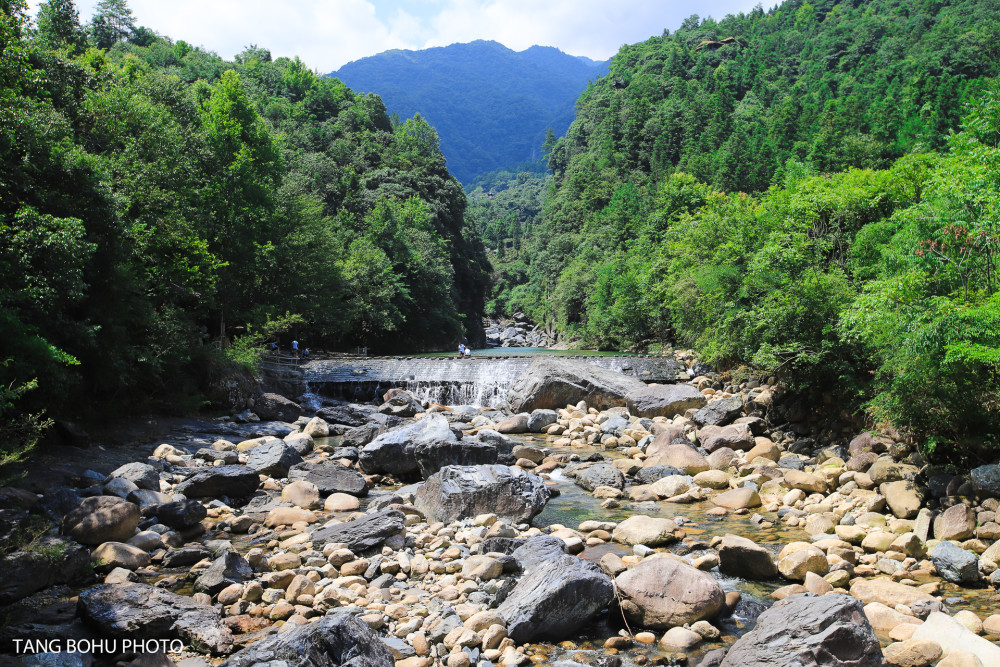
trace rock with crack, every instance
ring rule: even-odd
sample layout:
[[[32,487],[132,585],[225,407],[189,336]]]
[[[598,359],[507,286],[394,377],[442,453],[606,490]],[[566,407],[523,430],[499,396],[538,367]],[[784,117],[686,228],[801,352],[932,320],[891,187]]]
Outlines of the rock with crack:
[[[563,544],[560,539],[549,536],[535,536],[515,550],[512,554],[524,570],[524,574],[497,610],[506,622],[509,637],[519,644],[543,639],[557,641],[567,638],[609,605],[614,597],[614,583],[597,565],[563,552]]]
[[[446,523],[491,513],[515,523],[528,522],[542,511],[549,497],[549,492],[543,481],[537,476],[521,469],[500,465],[483,465],[479,466],[446,466],[429,478],[417,492],[414,504],[430,522],[440,521]]]
[[[180,639],[193,649],[218,655],[232,652],[233,640],[230,630],[222,623],[217,611],[211,606],[196,602],[191,598],[142,583],[100,584],[79,595],[78,613],[85,622],[95,628],[104,636],[122,639]]]

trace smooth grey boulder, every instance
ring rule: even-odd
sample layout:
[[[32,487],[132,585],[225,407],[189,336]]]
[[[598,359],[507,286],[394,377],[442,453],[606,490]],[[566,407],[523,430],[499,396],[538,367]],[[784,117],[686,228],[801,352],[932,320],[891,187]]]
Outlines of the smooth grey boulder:
[[[333,493],[345,493],[359,497],[365,497],[368,493],[368,484],[362,475],[354,469],[331,463],[300,462],[289,468],[288,477],[289,481],[307,481],[315,484],[321,494],[326,495]]]
[[[535,536],[512,553],[525,572],[497,610],[504,619],[511,639],[520,644],[542,639],[556,641],[567,638],[610,604],[614,598],[614,581],[595,564],[564,553],[560,539],[547,536]]]
[[[629,392],[642,390],[646,385],[636,378],[576,360],[561,358],[542,357],[533,360],[529,367],[515,380],[508,393],[508,400],[513,412],[529,412],[539,409],[551,409],[556,410],[583,400],[591,407],[601,410],[625,405],[625,397]]]
[[[487,442],[472,440],[434,440],[417,444],[414,449],[414,453],[422,478],[426,479],[447,465],[477,465],[496,464],[498,460],[498,451],[496,445]]]
[[[939,576],[952,583],[963,584],[978,582],[981,576],[978,569],[979,559],[975,554],[947,541],[941,541],[931,550],[929,557],[937,569]]]
[[[235,583],[244,583],[253,578],[253,571],[248,561],[238,553],[230,551],[216,559],[210,567],[195,580],[194,588],[196,592],[202,592],[213,596],[226,587]]]
[[[352,404],[325,407],[317,411],[316,415],[320,417],[329,423],[336,424],[340,424],[352,427],[356,427],[361,426],[371,421],[373,413],[377,410],[372,406],[367,406]]]
[[[390,650],[367,624],[350,614],[340,613],[323,617],[293,630],[269,636],[231,656],[221,667],[253,667],[257,666],[286,667],[393,667],[394,660]]]
[[[273,393],[265,393],[255,399],[254,412],[264,421],[271,421],[294,422],[304,413],[300,405],[283,396]]]
[[[548,409],[535,409],[530,413],[527,424],[529,432],[536,433],[541,433],[550,425],[557,423],[558,419],[558,415],[554,410]]]
[[[433,413],[414,423],[390,430],[378,436],[361,450],[359,460],[362,470],[367,473],[386,473],[403,476],[417,474],[419,470],[414,451],[418,444],[435,440],[457,440],[444,416],[438,413]]]
[[[62,532],[81,544],[96,545],[106,542],[123,542],[132,537],[140,519],[140,511],[138,506],[116,496],[95,496],[82,500],[80,504],[62,519]]]
[[[731,648],[720,667],[882,667],[883,654],[873,629],[865,614],[861,601],[848,595],[832,593],[820,596],[806,593],[793,595],[776,603],[759,617],[754,630],[740,638]]]
[[[356,553],[361,553],[382,545],[389,537],[399,534],[405,528],[403,511],[386,509],[355,520],[316,529],[311,536],[314,549],[320,551],[328,543],[345,543],[347,547]]]
[[[706,399],[697,388],[687,384],[665,385],[653,384],[629,393],[626,397],[626,405],[630,413],[635,416],[650,418],[658,416],[664,416],[670,418],[678,414],[683,415],[687,410],[703,408],[707,403]]]
[[[521,434],[529,432],[529,414],[524,412],[508,416],[501,420],[496,425],[496,430],[502,434]]]
[[[128,582],[113,584],[102,584],[83,592],[78,599],[78,613],[85,622],[96,629],[104,636],[123,639],[179,639],[195,650],[215,654],[226,654],[232,651],[233,638],[229,629],[222,623],[217,611],[211,606],[199,603],[191,598],[146,584]]]
[[[171,528],[182,529],[196,525],[207,517],[207,510],[201,502],[189,499],[157,505],[152,513],[156,516],[159,522]]]
[[[598,487],[602,486],[615,488],[621,490],[625,488],[626,482],[624,475],[618,467],[608,463],[598,463],[576,470],[575,475],[575,481],[577,485],[589,491],[593,491]]]
[[[741,415],[743,407],[743,399],[738,396],[731,396],[731,397],[720,399],[709,403],[692,415],[691,420],[702,426],[706,425],[721,426],[728,424]]]
[[[128,480],[141,489],[145,489],[155,491],[160,491],[158,471],[151,465],[139,462],[132,462],[121,466],[108,475],[108,477],[105,481],[106,484],[115,478],[122,478]]]
[[[539,477],[521,469],[500,465],[481,465],[477,466],[446,466],[429,478],[417,492],[414,504],[430,522],[440,521],[447,523],[488,513],[495,513],[498,517],[517,523],[528,522],[542,511],[550,493]]]
[[[242,498],[250,495],[256,491],[260,481],[258,474],[254,469],[241,465],[208,467],[195,473],[176,487],[176,491],[190,498],[208,497],[215,498],[222,496],[233,498]]]

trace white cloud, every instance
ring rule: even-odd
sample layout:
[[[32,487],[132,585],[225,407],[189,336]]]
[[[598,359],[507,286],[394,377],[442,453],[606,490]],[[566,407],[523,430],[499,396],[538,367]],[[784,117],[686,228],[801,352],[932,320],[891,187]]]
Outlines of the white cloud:
[[[418,49],[480,39],[492,39],[518,51],[534,45],[556,46],[567,53],[605,60],[614,54],[622,44],[638,42],[678,27],[683,19],[694,13],[717,18],[751,9],[759,0],[615,0],[384,0],[299,0],[280,2],[269,0],[129,0],[137,22],[167,36],[207,48],[228,59],[251,44],[270,49],[274,56],[298,56],[317,71],[329,72],[348,62],[394,48]],[[77,5],[84,22],[91,16],[98,0],[78,0]],[[32,12],[41,0],[31,0]]]

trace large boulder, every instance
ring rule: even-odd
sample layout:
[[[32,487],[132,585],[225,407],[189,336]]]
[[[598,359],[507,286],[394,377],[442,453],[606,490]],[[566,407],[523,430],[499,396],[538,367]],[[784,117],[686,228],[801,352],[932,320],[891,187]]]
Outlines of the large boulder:
[[[231,498],[241,498],[251,495],[256,491],[260,481],[258,473],[251,468],[241,465],[207,467],[197,472],[192,476],[182,482],[176,487],[176,491],[188,497],[197,498],[205,497],[214,498],[225,496]]]
[[[268,475],[272,477],[282,478],[287,476],[291,467],[303,461],[302,456],[292,447],[281,441],[273,441],[254,448],[250,450],[246,465],[260,474]]]
[[[140,519],[140,511],[138,506],[116,496],[94,496],[83,500],[78,506],[64,517],[62,523],[62,532],[81,544],[96,545],[108,542],[124,542],[133,536]]]
[[[990,464],[977,467],[972,470],[970,475],[973,489],[977,495],[982,498],[990,497],[995,498],[1000,497],[1000,465],[994,464]]]
[[[747,424],[731,424],[726,426],[705,425],[698,432],[698,439],[701,446],[709,452],[713,452],[724,447],[728,447],[734,450],[748,451],[754,447],[755,443],[754,435]]]
[[[264,393],[255,400],[254,411],[263,421],[273,421],[294,422],[304,413],[300,405],[278,394],[272,393]]]
[[[654,454],[650,454],[643,464],[644,467],[670,466],[679,470],[688,475],[693,475],[710,469],[711,466],[706,457],[691,446],[683,444],[670,444],[661,447],[657,447]],[[650,449],[654,448],[651,444]]]
[[[921,507],[925,498],[924,489],[915,482],[908,480],[899,480],[881,484],[879,488],[880,493],[885,497],[888,506],[895,516],[901,519],[910,519],[915,518]]]
[[[609,463],[597,463],[578,470],[575,478],[576,484],[589,491],[593,491],[597,488],[603,486],[615,488],[620,490],[625,488],[625,477],[619,468]]]
[[[423,407],[413,396],[406,392],[400,392],[390,398],[378,408],[379,413],[406,418],[411,418],[423,411]]]
[[[830,593],[822,596],[807,594],[793,595],[775,604],[758,617],[754,630],[740,638],[728,652],[720,667],[882,667],[883,657],[879,643],[859,601],[848,595]]]
[[[230,630],[222,623],[217,611],[211,606],[197,602],[189,597],[141,583],[101,584],[79,595],[78,612],[81,618],[105,636],[118,639],[179,639],[196,651],[225,655],[232,650],[233,640]]]
[[[562,358],[543,357],[533,360],[531,364],[513,383],[508,393],[508,400],[514,412],[530,412],[536,409],[558,409],[585,399],[588,406],[601,410],[625,405],[625,398],[630,392],[642,390],[646,385],[638,379],[577,360]]]
[[[645,559],[630,569],[618,575],[616,583],[620,596],[621,610],[627,621],[642,628],[665,629],[715,617],[725,605],[725,594],[722,588],[710,574],[697,569],[674,557],[654,557]]]
[[[314,550],[320,550],[328,543],[343,543],[355,553],[360,553],[379,547],[389,538],[402,532],[405,527],[403,512],[393,509],[386,509],[355,520],[316,529],[311,536]]]
[[[316,415],[328,423],[344,425],[351,427],[358,427],[368,423],[372,418],[372,414],[375,413],[375,407],[364,405],[347,404],[343,405],[324,407],[317,411]]]
[[[230,657],[221,667],[254,667],[260,665],[270,665],[286,667],[393,667],[394,660],[390,650],[367,624],[352,615],[341,613],[323,617],[289,631],[272,635],[253,644]]]
[[[456,465],[468,466],[473,465],[485,465],[498,463],[498,450],[496,445],[488,442],[476,440],[434,440],[418,443],[414,448],[414,454],[423,479],[427,479],[445,466]]]
[[[692,415],[691,420],[702,426],[707,425],[723,426],[731,422],[741,414],[743,407],[743,399],[738,396],[732,396],[730,397],[712,401]]]
[[[58,537],[44,536],[39,539],[35,546],[38,550],[26,551],[16,551],[0,557],[0,605],[7,605],[29,596],[37,591],[57,583],[78,583],[90,576],[90,555],[89,550],[70,540]]]
[[[415,454],[415,447],[419,444],[436,440],[449,440],[453,441],[457,439],[444,416],[438,413],[433,413],[414,423],[393,429],[381,434],[361,449],[359,462],[363,471],[369,474],[376,473],[387,473],[400,476],[415,475],[419,470]]]
[[[752,580],[763,580],[777,578],[779,573],[770,553],[765,549],[748,539],[731,534],[726,534],[722,539],[719,549],[719,569],[723,573]]]
[[[546,409],[536,409],[531,412],[528,419],[528,431],[532,433],[541,433],[550,425],[557,423],[558,419],[558,415],[554,410]]]
[[[653,547],[664,545],[679,539],[675,534],[677,526],[673,520],[659,517],[651,517],[644,515],[634,515],[619,523],[614,529],[612,535],[614,541],[630,545],[643,545]]]
[[[614,582],[595,564],[561,552],[561,540],[548,536],[535,536],[514,551],[513,556],[524,570],[524,574],[497,610],[504,619],[510,638],[519,644],[540,640],[558,641],[573,633],[610,604],[614,597]]]
[[[288,479],[292,481],[305,481],[314,484],[321,494],[344,493],[360,497],[366,496],[368,492],[368,484],[362,475],[354,469],[328,462],[317,463],[311,462],[302,462],[294,465],[289,469]]]
[[[951,542],[941,541],[930,551],[929,558],[934,564],[940,576],[947,581],[959,584],[966,584],[978,582],[980,578],[978,567],[980,561],[975,554],[960,547]]]
[[[446,466],[429,478],[417,492],[414,504],[430,522],[440,521],[446,523],[489,513],[516,523],[528,522],[541,512],[549,497],[549,491],[539,477],[521,469],[500,465],[483,465],[479,466]]]
[[[111,480],[117,478],[127,479],[141,489],[145,489],[160,492],[159,479],[159,474],[155,468],[149,464],[138,462],[130,462],[118,468],[111,473],[105,481],[106,484]]]
[[[640,417],[651,418],[658,416],[672,417],[678,414],[683,415],[688,409],[698,409],[706,406],[706,399],[697,388],[687,384],[665,385],[653,384],[633,391],[626,395],[626,405],[632,415]]]

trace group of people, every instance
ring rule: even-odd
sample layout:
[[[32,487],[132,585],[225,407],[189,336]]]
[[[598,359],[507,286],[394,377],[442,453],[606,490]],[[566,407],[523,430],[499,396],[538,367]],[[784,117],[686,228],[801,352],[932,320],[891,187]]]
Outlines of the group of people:
[[[310,350],[307,348],[303,348],[300,355],[299,341],[293,340],[291,343],[292,356],[297,359],[308,359],[310,356]],[[277,341],[271,341],[268,346],[269,352],[276,355],[279,351],[279,347]]]
[[[471,358],[471,349],[463,344],[465,343],[461,343],[458,347],[458,358]]]

